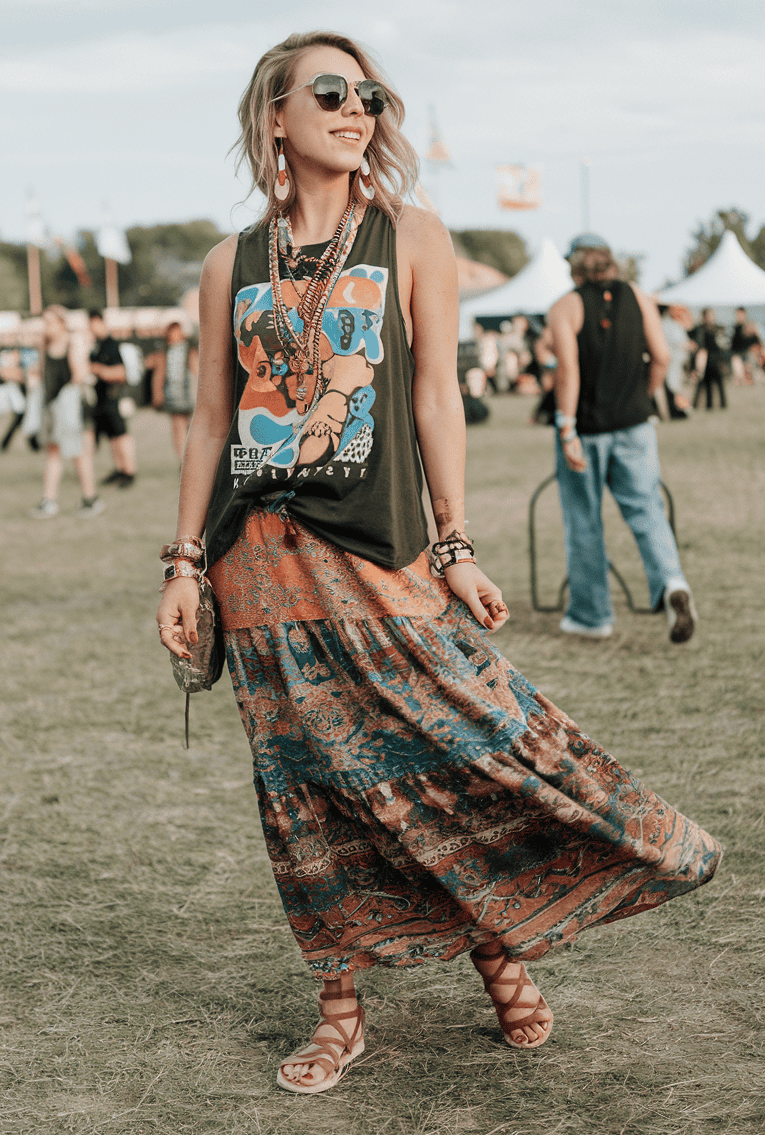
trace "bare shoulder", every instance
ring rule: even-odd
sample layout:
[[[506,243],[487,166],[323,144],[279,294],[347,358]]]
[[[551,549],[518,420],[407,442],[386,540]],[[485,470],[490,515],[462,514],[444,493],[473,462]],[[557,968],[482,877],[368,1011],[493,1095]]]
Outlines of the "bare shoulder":
[[[208,321],[213,312],[219,312],[221,318],[228,318],[231,305],[231,280],[238,242],[238,234],[232,234],[209,251],[203,264],[200,281],[200,317]]]
[[[583,305],[581,297],[576,291],[572,289],[553,304],[548,313],[547,318],[548,324],[553,323],[568,322],[578,319],[583,314]]]
[[[433,256],[444,257],[454,261],[454,252],[450,234],[443,222],[431,211],[411,205],[405,205],[396,227],[397,243],[402,250],[406,252],[411,262],[417,262],[425,259],[430,260]]]
[[[657,302],[654,297],[649,295],[643,291],[633,281],[628,282],[642,310],[647,310],[656,311],[658,308]]]
[[[235,233],[230,235],[211,249],[205,258],[203,266],[203,273],[216,278],[221,274],[230,276],[237,250],[239,235]]]

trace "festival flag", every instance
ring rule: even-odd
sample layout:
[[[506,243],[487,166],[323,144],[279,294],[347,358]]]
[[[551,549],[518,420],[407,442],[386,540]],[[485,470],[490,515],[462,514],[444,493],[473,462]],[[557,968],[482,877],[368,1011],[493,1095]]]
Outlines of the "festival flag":
[[[79,252],[67,245],[63,238],[59,236],[55,238],[55,243],[62,252],[79,283],[83,287],[90,287],[92,282],[83,259]]]
[[[112,260],[120,264],[127,264],[131,262],[132,256],[124,231],[116,225],[110,216],[106,215],[102,224],[96,235],[96,244],[99,255],[105,259]]]
[[[528,168],[521,165],[502,165],[497,167],[498,181],[498,206],[503,209],[537,209],[541,204],[541,185],[540,170],[533,168]]]

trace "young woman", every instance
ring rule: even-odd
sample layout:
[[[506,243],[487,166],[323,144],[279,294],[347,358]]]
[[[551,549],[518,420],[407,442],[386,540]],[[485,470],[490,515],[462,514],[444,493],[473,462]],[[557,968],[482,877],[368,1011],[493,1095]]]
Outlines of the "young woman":
[[[59,508],[57,497],[63,469],[63,458],[72,458],[81,489],[83,499],[77,513],[82,516],[96,516],[106,507],[96,494],[94,467],[94,437],[92,417],[80,394],[80,386],[84,378],[86,362],[75,355],[66,321],[66,309],[52,304],[43,313],[42,369],[43,395],[42,441],[45,446],[45,462],[42,499],[30,515],[37,519],[49,519],[58,514]]]
[[[173,447],[178,458],[182,459],[189,425],[194,407],[194,389],[198,367],[198,351],[189,342],[182,326],[178,321],[172,321],[165,330],[166,350],[158,355],[158,360],[152,376],[152,404],[154,408],[169,413]]]
[[[536,1048],[550,1036],[553,1016],[522,965],[588,926],[646,910],[711,878],[721,853],[717,843],[626,773],[505,661],[487,637],[509,617],[499,589],[479,569],[465,531],[463,490],[465,425],[457,381],[457,278],[449,233],[433,214],[400,204],[415,178],[416,157],[400,133],[402,103],[362,47],[339,34],[294,35],[262,57],[240,105],[242,151],[268,201],[265,220],[215,248],[205,262],[200,295],[201,333],[198,399],[185,450],[176,542],[163,551],[167,583],[157,616],[162,644],[182,658],[196,639],[197,580],[206,530],[208,572],[220,603],[231,675],[252,751],[264,833],[284,908],[304,958],[324,983],[318,999],[322,1020],[308,1045],[281,1064],[277,1080],[288,1091],[326,1091],[363,1049],[364,1017],[354,990],[355,971],[375,965],[408,966],[469,952],[495,1005],[504,1037],[513,1047]],[[440,537],[428,560],[418,458],[422,459]]]

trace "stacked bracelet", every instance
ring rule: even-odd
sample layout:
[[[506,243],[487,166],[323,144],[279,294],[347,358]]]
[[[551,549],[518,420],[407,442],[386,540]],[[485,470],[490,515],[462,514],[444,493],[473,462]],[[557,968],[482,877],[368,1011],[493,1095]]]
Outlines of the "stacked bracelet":
[[[199,583],[204,577],[204,569],[197,568],[184,560],[180,559],[165,566],[163,570],[163,583],[160,590],[163,590],[167,583],[173,579],[178,578],[193,578]]]
[[[431,573],[435,578],[443,578],[446,568],[461,563],[476,563],[473,545],[461,534],[455,533],[442,541],[434,543],[428,553]]]
[[[166,565],[163,570],[163,584],[159,590],[163,590],[169,581],[176,578],[192,578],[199,582],[203,579],[207,566],[205,545],[199,537],[186,535],[178,537],[173,543],[163,545],[160,554],[161,561]]]
[[[193,563],[197,563],[205,557],[205,548],[203,543],[198,537],[188,536],[183,536],[169,544],[163,545],[160,554],[160,559],[167,564],[179,559],[188,560]]]

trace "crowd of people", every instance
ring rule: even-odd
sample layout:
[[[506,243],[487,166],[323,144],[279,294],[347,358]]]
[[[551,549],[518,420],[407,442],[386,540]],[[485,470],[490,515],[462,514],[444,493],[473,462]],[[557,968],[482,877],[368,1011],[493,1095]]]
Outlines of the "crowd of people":
[[[707,410],[717,401],[722,409],[727,405],[724,382],[731,381],[735,386],[765,382],[765,349],[759,329],[743,307],[736,309],[733,326],[719,325],[713,308],[704,308],[697,323],[688,308],[682,305],[658,305],[665,336],[670,353],[670,361],[662,388],[656,392],[654,410],[658,418],[669,420],[687,419],[704,397]],[[483,420],[488,414],[488,407],[476,408],[475,399],[500,394],[537,396],[538,401],[532,415],[532,422],[552,425],[555,406],[553,390],[556,362],[544,316],[518,313],[505,320],[475,321],[473,344],[460,344],[466,363],[461,372],[462,392],[471,394],[471,407],[465,413],[470,423]],[[468,383],[467,369],[475,370]],[[713,387],[718,397],[713,400]]]
[[[149,405],[169,416],[172,448],[180,462],[195,399],[197,364],[197,350],[185,325],[175,318],[163,327],[146,327],[139,336],[117,323],[112,330],[101,310],[90,310],[86,321],[57,304],[46,307],[35,333],[24,332],[24,345],[16,345],[9,335],[0,350],[0,415],[8,418],[0,449],[6,451],[19,431],[31,448],[44,454],[42,499],[29,513],[35,519],[48,520],[59,514],[59,489],[65,461],[72,460],[82,493],[77,515],[93,518],[106,508],[95,482],[95,452],[103,438],[109,445],[114,468],[101,480],[101,487],[131,488],[138,473],[136,446],[129,422],[138,407]]]

